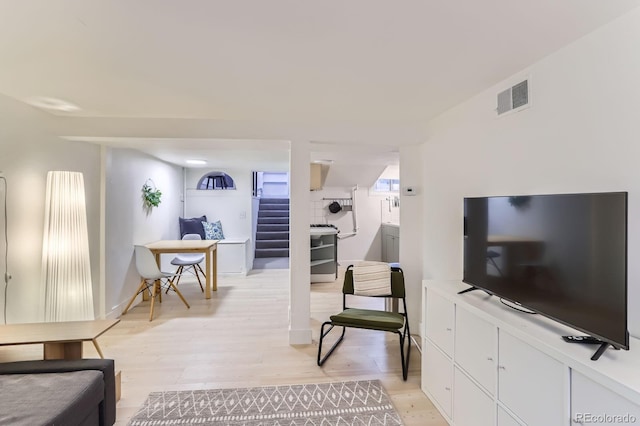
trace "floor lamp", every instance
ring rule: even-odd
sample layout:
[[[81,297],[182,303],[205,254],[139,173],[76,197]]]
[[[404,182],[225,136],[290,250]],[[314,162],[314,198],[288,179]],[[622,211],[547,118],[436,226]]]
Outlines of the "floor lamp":
[[[94,319],[92,282],[91,278],[84,184],[82,172],[50,171],[47,175],[46,197],[42,260],[42,272],[45,302],[45,322],[51,322],[86,320]]]

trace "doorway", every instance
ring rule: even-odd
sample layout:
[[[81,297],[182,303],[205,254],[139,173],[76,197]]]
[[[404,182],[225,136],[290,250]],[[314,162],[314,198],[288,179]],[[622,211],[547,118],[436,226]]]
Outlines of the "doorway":
[[[256,219],[254,236],[255,248],[253,269],[289,269],[290,230],[289,225],[289,172],[263,172],[253,172],[253,188],[254,204],[257,210],[254,215]]]

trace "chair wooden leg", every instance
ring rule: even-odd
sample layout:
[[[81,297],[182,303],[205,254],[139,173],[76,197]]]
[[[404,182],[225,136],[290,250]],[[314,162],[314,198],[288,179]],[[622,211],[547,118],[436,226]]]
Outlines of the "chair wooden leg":
[[[182,265],[180,265],[176,271],[173,278],[170,280],[176,279],[175,285],[179,284],[179,281],[183,272],[184,266]],[[169,285],[165,291],[165,294],[168,294],[168,292],[171,287]]]
[[[139,294],[145,290],[147,285],[146,281],[142,278],[141,283],[131,299],[122,313],[123,315],[127,313],[127,312],[138,295]]]
[[[156,283],[154,283],[152,287],[151,301],[150,310],[150,314],[149,321],[152,321],[153,317],[154,308],[154,304],[158,289]]]
[[[190,308],[190,306],[186,300],[183,296],[181,292],[177,289],[176,285],[170,280],[169,279],[169,284],[178,295],[183,302],[187,307],[188,308]]]
[[[181,264],[178,268],[177,272],[176,270],[175,281],[175,285],[178,285],[181,278],[181,274],[182,274],[184,270],[184,266],[182,265]]]
[[[201,291],[204,292],[204,288],[201,280],[199,274],[198,269],[202,274],[204,278],[205,276],[205,275],[201,268],[199,264],[194,264],[193,267],[196,277],[201,288]]]

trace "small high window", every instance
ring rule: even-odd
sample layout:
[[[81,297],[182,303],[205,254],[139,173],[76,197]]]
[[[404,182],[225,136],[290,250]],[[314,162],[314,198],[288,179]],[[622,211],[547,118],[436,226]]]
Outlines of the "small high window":
[[[373,189],[377,192],[399,192],[400,187],[400,183],[399,179],[378,179],[374,185]]]
[[[227,174],[223,172],[215,171],[211,171],[202,176],[199,181],[196,188],[199,190],[225,190],[236,189],[234,181],[232,177]]]

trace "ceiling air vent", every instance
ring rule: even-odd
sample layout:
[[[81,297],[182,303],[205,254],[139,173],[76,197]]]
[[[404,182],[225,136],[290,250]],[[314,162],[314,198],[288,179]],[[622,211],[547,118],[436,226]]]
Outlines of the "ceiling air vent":
[[[528,80],[525,80],[517,84],[502,92],[498,93],[497,98],[497,114],[501,115],[508,112],[524,108],[529,105],[529,101]]]

